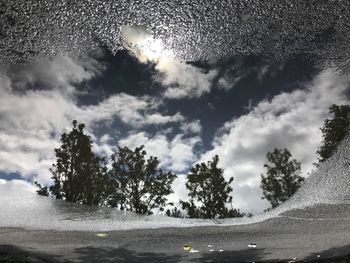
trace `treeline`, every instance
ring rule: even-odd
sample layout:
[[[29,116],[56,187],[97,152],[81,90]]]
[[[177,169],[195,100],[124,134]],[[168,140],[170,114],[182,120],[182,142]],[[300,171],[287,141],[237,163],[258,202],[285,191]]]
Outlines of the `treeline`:
[[[131,211],[140,214],[151,215],[156,208],[163,212],[166,207],[175,206],[167,200],[167,196],[173,192],[172,185],[177,176],[171,172],[159,168],[160,163],[157,157],[146,158],[147,154],[143,146],[132,149],[125,147],[118,147],[118,150],[107,159],[96,155],[92,150],[92,141],[90,136],[84,132],[84,124],[73,121],[73,126],[70,132],[61,134],[61,144],[60,148],[55,149],[56,161],[50,170],[52,175],[53,182],[52,186],[42,186],[36,182],[39,189],[37,192],[41,195],[53,197],[71,202],[89,205],[97,205],[113,207],[123,210]],[[231,184],[233,177],[226,181],[223,175],[223,169],[218,167],[219,157],[214,156],[212,161],[195,165],[189,172],[186,187],[189,191],[189,201],[180,201],[182,208],[190,218],[224,218],[245,215],[238,210],[232,208]],[[167,215],[177,217],[185,216],[177,207],[166,211]],[[227,204],[231,204],[231,208],[227,208]]]
[[[202,218],[224,218],[250,216],[232,207],[232,187],[233,177],[226,180],[224,176],[224,170],[219,167],[219,158],[216,154],[210,161],[197,164],[189,169],[186,185],[189,200],[185,201],[179,200],[182,210],[170,203],[167,197],[173,192],[172,185],[177,176],[173,173],[159,168],[160,163],[157,157],[150,156],[146,158],[147,153],[143,145],[132,149],[125,147],[118,147],[117,151],[107,158],[96,155],[92,150],[92,138],[84,132],[85,125],[73,120],[73,126],[71,132],[61,134],[61,146],[55,150],[56,160],[50,170],[53,182],[51,186],[43,186],[35,182],[38,187],[38,194],[81,204],[107,206],[148,215],[157,209],[163,211],[168,207],[173,207],[164,211],[168,216],[177,217]],[[265,155],[268,163],[263,166],[267,169],[266,175],[261,175],[261,187],[263,191],[263,199],[270,201],[272,208],[277,206],[292,196],[300,186],[305,179],[300,175],[301,167],[300,162],[292,158],[292,154],[286,149],[275,149]],[[349,124],[350,105],[332,105],[329,109],[334,118],[325,120],[324,125],[321,129],[323,136],[322,144],[317,153],[319,157],[319,163],[323,162],[333,154],[337,146],[347,133]]]

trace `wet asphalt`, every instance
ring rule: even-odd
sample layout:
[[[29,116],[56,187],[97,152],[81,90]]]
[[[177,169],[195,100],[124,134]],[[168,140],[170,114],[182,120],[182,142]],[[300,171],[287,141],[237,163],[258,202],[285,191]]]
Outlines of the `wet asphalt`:
[[[350,254],[350,205],[319,205],[319,206],[302,210],[295,210],[287,212],[278,217],[261,222],[247,225],[179,228],[166,228],[103,232],[32,230],[17,228],[0,228],[0,252],[27,255],[34,262],[274,262],[300,261],[302,260],[326,262],[333,258],[347,258]]]

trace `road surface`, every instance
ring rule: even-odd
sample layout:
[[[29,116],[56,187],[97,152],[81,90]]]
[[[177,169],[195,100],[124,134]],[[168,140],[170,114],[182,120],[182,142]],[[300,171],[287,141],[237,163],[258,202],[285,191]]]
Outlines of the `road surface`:
[[[300,260],[315,260],[319,261],[338,257],[347,258],[350,253],[350,204],[340,205],[320,205],[302,210],[287,211],[278,217],[261,222],[252,224],[231,226],[211,226],[180,228],[165,228],[102,232],[76,231],[32,230],[18,228],[0,228],[0,252],[7,252],[12,251],[29,255],[37,262],[191,262],[262,262]],[[189,251],[184,250],[185,245],[191,247]],[[256,244],[256,247],[249,247],[250,244]]]

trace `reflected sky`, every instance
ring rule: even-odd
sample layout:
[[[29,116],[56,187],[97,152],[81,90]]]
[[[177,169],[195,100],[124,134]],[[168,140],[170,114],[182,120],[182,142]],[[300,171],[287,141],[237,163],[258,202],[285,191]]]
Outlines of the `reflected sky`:
[[[55,3],[47,1],[14,1],[0,2],[2,28],[0,50],[0,178],[35,180],[45,184],[50,182],[49,168],[53,161],[60,134],[69,128],[73,119],[84,122],[95,143],[94,150],[99,154],[109,156],[118,145],[134,147],[144,144],[148,153],[159,157],[162,166],[180,175],[174,184],[173,200],[186,199],[185,174],[193,163],[210,159],[215,154],[220,155],[220,164],[225,170],[225,178],[234,177],[234,206],[246,212],[260,212],[269,205],[261,199],[260,180],[266,152],[278,148],[288,148],[296,159],[301,160],[303,176],[308,176],[317,158],[316,152],[321,140],[320,128],[328,114],[330,104],[349,104],[348,50],[349,10],[347,2],[339,1],[299,1],[296,5],[286,1],[203,1],[198,5],[188,1],[169,1],[165,4],[159,1],[103,1],[98,5],[93,2],[81,1]]]

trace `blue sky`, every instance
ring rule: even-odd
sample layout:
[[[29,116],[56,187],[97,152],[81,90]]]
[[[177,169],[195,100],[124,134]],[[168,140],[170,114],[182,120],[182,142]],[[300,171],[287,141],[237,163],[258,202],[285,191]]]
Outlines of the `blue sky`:
[[[36,180],[45,184],[50,183],[50,174],[48,170],[54,160],[54,148],[59,146],[59,135],[69,129],[73,119],[84,122],[94,141],[94,149],[98,154],[110,156],[118,145],[134,147],[144,144],[148,153],[159,157],[162,167],[178,174],[180,178],[174,182],[175,193],[170,197],[174,201],[187,198],[184,183],[189,167],[197,162],[208,160],[215,154],[219,155],[227,179],[233,175],[234,205],[245,211],[260,212],[269,205],[261,197],[259,185],[266,152],[277,148],[288,148],[296,158],[302,162],[304,176],[313,169],[312,163],[316,160],[316,151],[322,138],[319,129],[328,114],[328,107],[333,103],[348,103],[349,77],[337,74],[331,69],[321,72],[315,69],[310,61],[302,56],[282,62],[274,61],[264,57],[251,56],[245,57],[234,57],[213,63],[193,62],[183,62],[173,58],[164,58],[162,54],[146,58],[136,50],[130,48],[112,55],[105,49],[79,56],[58,56],[18,65],[3,66],[0,70],[0,144],[0,177],[7,180],[20,178],[30,181]]]

